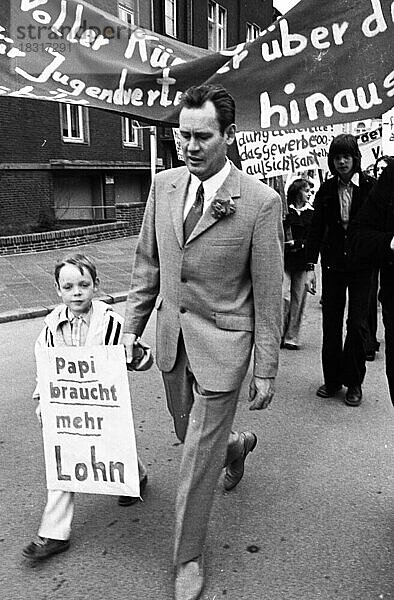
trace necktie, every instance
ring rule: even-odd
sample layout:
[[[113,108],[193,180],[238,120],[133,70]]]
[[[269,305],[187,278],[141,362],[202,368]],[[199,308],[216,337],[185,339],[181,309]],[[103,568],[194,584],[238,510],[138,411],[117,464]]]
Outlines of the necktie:
[[[75,316],[72,321],[71,324],[71,334],[72,346],[81,346],[81,330],[83,321],[83,317],[81,316],[79,317]]]
[[[196,225],[203,213],[204,199],[204,193],[203,184],[201,183],[197,189],[196,198],[194,203],[188,213],[184,222],[184,238],[185,242],[186,242]]]

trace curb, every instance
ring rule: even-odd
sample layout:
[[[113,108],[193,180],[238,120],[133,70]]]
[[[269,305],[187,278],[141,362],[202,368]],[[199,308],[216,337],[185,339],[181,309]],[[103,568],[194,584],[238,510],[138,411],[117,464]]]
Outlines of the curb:
[[[23,308],[15,309],[11,311],[7,311],[0,313],[0,324],[2,323],[35,318],[45,316],[50,313],[57,304],[53,304],[46,306],[38,306],[27,308]],[[124,301],[126,300],[128,292],[114,292],[116,293],[99,296],[96,298],[108,304],[112,304]]]

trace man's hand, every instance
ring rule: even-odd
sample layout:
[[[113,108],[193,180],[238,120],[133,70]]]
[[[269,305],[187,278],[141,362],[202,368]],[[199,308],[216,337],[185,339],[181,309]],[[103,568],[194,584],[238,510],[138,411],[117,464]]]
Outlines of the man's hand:
[[[315,296],[316,293],[316,276],[315,271],[312,270],[307,272],[306,287],[308,292]]]
[[[249,401],[250,403],[249,410],[259,410],[267,408],[271,402],[274,394],[275,390],[274,384],[275,380],[274,378],[263,378],[255,376],[252,380],[250,384],[249,393]]]
[[[121,343],[123,344],[125,348],[126,358],[126,363],[130,363],[133,361],[134,355],[135,342],[137,338],[138,337],[134,334],[130,333],[124,333],[122,337]]]

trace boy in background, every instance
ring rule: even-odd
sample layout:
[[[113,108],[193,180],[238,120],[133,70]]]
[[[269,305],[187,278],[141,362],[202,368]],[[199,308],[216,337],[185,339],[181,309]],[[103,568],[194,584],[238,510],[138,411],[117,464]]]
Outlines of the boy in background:
[[[123,324],[123,318],[102,301],[92,299],[99,286],[96,267],[92,259],[82,254],[71,254],[55,265],[55,288],[63,303],[59,305],[46,317],[43,328],[36,342],[35,352],[45,347],[70,346],[79,346],[116,345],[120,343]],[[74,510],[74,493],[60,490],[48,490],[48,496],[38,533],[38,541],[29,543],[23,550],[23,557],[34,560],[41,560],[67,550],[70,545],[71,526]],[[138,460],[141,496],[147,483],[147,472],[142,462]],[[120,495],[118,503],[123,506],[130,506],[139,499]],[[41,424],[40,392],[37,385],[32,397],[38,401],[36,413]],[[143,370],[142,360],[136,369]]]
[[[372,271],[369,266],[351,257],[348,230],[373,187],[374,181],[371,177],[364,175],[361,169],[361,155],[356,138],[350,134],[340,134],[332,140],[328,155],[328,166],[333,176],[321,184],[314,201],[314,211],[307,244],[307,289],[311,294],[316,294],[316,279],[314,268],[320,253],[321,259],[322,287],[323,302],[322,307],[323,341],[322,348],[322,364],[325,383],[319,387],[316,393],[320,398],[329,398],[336,395],[342,388],[343,383],[347,388],[344,403],[352,407],[360,406],[362,399],[362,385],[366,370],[366,347],[368,328],[367,320]],[[347,323],[345,340],[343,340],[343,325],[347,305]]]

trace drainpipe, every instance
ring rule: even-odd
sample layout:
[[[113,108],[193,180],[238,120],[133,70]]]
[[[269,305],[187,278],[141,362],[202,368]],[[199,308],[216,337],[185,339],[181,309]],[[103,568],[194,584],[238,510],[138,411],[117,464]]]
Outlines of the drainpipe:
[[[150,152],[151,174],[151,180],[153,181],[156,171],[157,146],[157,130],[155,126],[151,126],[149,127],[150,139]]]

